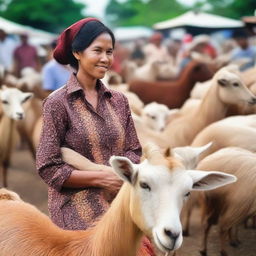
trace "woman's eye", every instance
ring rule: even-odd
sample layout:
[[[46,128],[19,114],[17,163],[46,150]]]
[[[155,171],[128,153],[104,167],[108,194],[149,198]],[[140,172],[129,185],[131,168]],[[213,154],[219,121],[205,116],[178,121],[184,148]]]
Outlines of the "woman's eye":
[[[140,187],[144,189],[146,189],[150,191],[151,191],[151,190],[150,186],[146,183],[144,182],[140,182]]]

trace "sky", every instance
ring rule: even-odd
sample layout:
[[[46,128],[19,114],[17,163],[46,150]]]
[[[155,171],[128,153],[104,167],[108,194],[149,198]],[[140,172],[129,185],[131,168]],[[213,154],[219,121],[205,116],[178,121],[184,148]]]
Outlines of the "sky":
[[[110,0],[77,0],[77,2],[85,3],[87,6],[86,10],[86,14],[89,16],[90,15],[96,16],[98,18],[103,18],[104,14],[104,11],[109,1]]]
[[[104,11],[109,1],[110,0],[77,0],[77,2],[85,3],[87,5],[86,14],[88,15],[92,15],[102,19],[104,18]],[[197,0],[178,0],[179,2],[188,6],[192,5]],[[121,3],[121,0],[120,1]]]

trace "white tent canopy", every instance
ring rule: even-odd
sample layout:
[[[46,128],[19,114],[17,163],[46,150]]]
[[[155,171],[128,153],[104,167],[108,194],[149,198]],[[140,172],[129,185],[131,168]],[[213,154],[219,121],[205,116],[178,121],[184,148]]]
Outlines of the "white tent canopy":
[[[189,26],[205,28],[211,28],[215,29],[222,28],[239,28],[244,26],[244,23],[241,21],[228,18],[216,15],[200,12],[189,11],[184,14],[172,19],[157,23],[153,25],[153,28],[158,30],[165,29],[175,28],[180,27]]]
[[[0,17],[0,29],[3,29],[6,33],[11,34],[18,34],[27,33],[33,42],[37,44],[47,44],[53,41],[57,36],[58,35],[41,30],[33,28],[29,26],[20,25],[20,24],[13,22],[3,18],[4,17]]]
[[[115,37],[120,41],[129,41],[134,40],[140,38],[146,38],[152,35],[152,29],[146,27],[140,26],[136,26],[132,27],[119,27],[115,29],[114,30]]]

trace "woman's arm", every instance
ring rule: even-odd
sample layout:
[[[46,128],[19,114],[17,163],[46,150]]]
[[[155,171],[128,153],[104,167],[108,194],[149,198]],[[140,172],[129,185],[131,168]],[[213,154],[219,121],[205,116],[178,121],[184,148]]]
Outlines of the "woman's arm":
[[[94,163],[85,157],[73,150],[65,147],[61,148],[62,157],[63,161],[74,167],[79,170],[74,170],[66,181],[62,186],[69,187],[75,187],[79,188],[86,187],[101,187],[115,192],[119,190],[121,185],[122,185],[122,181],[118,177],[112,170],[112,168],[108,166]]]
[[[111,191],[117,192],[120,188],[123,182],[122,181],[111,169],[110,170],[98,171],[87,171],[74,170],[66,181],[64,182],[63,186],[66,187],[76,188],[93,187],[100,187],[108,190]]]

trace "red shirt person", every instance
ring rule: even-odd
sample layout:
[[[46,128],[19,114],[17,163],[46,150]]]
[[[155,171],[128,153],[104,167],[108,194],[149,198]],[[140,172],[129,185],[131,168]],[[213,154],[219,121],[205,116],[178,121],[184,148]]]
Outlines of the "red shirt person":
[[[26,34],[22,34],[20,37],[21,41],[21,45],[16,48],[14,52],[14,73],[18,76],[20,76],[20,73],[23,68],[27,67],[31,67],[39,71],[39,59],[36,48],[28,43],[28,35]]]

